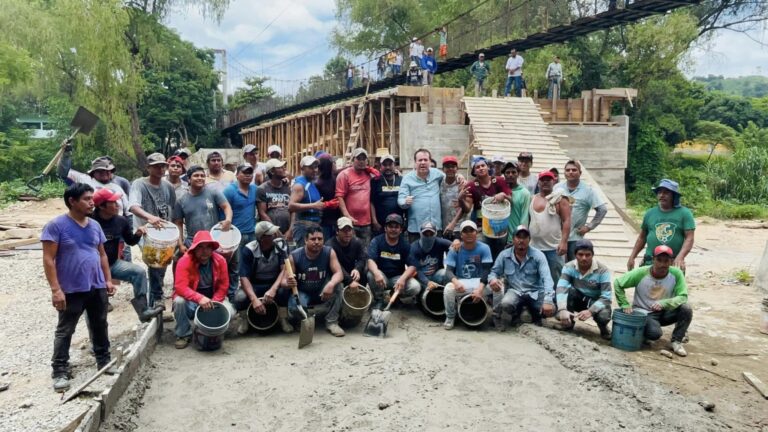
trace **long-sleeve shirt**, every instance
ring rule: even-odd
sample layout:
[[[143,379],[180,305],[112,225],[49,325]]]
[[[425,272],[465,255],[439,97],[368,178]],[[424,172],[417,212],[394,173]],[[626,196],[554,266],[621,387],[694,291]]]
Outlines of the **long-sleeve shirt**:
[[[476,80],[484,80],[490,73],[491,68],[489,63],[485,61],[481,62],[476,60],[470,67],[470,72]]]
[[[174,288],[174,297],[180,296],[189,301],[197,303],[202,299],[203,295],[198,292],[198,286],[200,279],[200,274],[198,268],[198,263],[192,258],[192,254],[187,252],[179,259],[175,273]],[[219,302],[223,301],[226,296],[229,285],[229,277],[225,258],[217,253],[213,253],[210,259],[212,260],[213,288],[214,292],[212,300]]]
[[[403,177],[398,194],[398,205],[402,208],[408,210],[408,224],[407,231],[413,233],[418,233],[420,225],[426,220],[430,220],[435,224],[437,229],[441,230],[443,226],[441,214],[442,212],[440,198],[440,186],[446,175],[436,168],[430,168],[427,178],[425,179],[418,177],[415,170],[410,172]],[[413,196],[413,202],[410,206],[405,203],[407,196]]]
[[[136,245],[142,237],[139,235],[135,235],[132,230],[129,222],[126,217],[118,215],[106,220],[101,218],[97,212],[92,217],[100,226],[105,235],[106,241],[104,245],[105,252],[107,256],[109,265],[112,266],[118,259],[121,251],[120,244],[121,239],[127,244],[131,246]]]
[[[366,270],[368,255],[361,241],[356,238],[352,238],[350,244],[346,246],[342,246],[338,239],[334,236],[326,242],[326,246],[330,246],[336,253],[343,275],[343,285],[349,285],[352,281],[350,274],[353,270],[357,270],[360,275],[360,283],[364,285],[366,282]]]
[[[688,302],[688,295],[687,286],[683,272],[678,267],[669,267],[669,273],[663,278],[659,279],[652,276],[651,271],[652,266],[645,266],[631,270],[615,280],[614,287],[618,306],[625,309],[630,306],[625,293],[626,288],[635,288],[633,299],[632,308],[650,311],[654,303],[658,303],[666,310],[673,310]]]
[[[567,300],[570,290],[575,289],[584,296],[592,299],[589,310],[594,314],[611,305],[612,298],[611,279],[610,270],[604,265],[593,258],[592,266],[587,273],[582,275],[580,271],[576,260],[570,261],[563,267],[561,275],[556,288],[556,298],[558,310],[567,310]]]
[[[546,258],[542,252],[530,246],[523,262],[519,262],[514,254],[514,247],[506,249],[500,253],[495,262],[488,277],[489,283],[497,279],[503,278],[506,289],[510,289],[520,294],[526,294],[535,300],[543,294],[545,303],[553,304],[554,286]]]
[[[422,286],[426,286],[430,282],[428,278],[432,276],[439,270],[443,268],[443,257],[449,250],[451,245],[450,241],[443,238],[436,238],[433,246],[430,251],[425,252],[418,241],[411,244],[409,258],[409,266],[415,267],[417,271],[416,278]]]
[[[421,63],[420,67],[423,69],[428,71],[433,74],[436,73],[437,69],[437,63],[434,57],[429,55],[426,55],[421,58]]]
[[[553,62],[548,65],[546,73],[546,77],[549,78],[561,78],[562,76],[562,64]]]

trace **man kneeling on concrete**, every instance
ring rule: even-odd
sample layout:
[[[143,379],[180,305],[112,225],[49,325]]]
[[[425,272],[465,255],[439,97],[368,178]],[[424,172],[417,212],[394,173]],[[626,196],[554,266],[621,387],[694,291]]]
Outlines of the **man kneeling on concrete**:
[[[625,313],[630,314],[636,311],[642,314],[647,314],[645,329],[645,339],[653,341],[658,340],[663,334],[661,327],[675,324],[671,339],[671,348],[679,357],[688,355],[682,343],[692,319],[692,308],[687,304],[688,300],[687,285],[683,273],[678,267],[671,267],[674,260],[674,252],[668,245],[661,245],[654,248],[652,265],[638,268],[630,271],[615,280],[614,286],[618,305]],[[635,288],[632,306],[627,300],[625,292],[626,288]]]
[[[293,251],[290,255],[290,264],[294,274],[286,270],[285,285],[292,289],[296,287],[301,305],[305,311],[310,307],[322,305],[325,313],[326,327],[331,334],[337,337],[343,337],[345,333],[338,323],[341,305],[341,284],[343,277],[340,264],[334,251],[328,246],[324,246],[322,228],[318,226],[307,226],[304,235],[304,246]],[[289,301],[289,312],[294,319],[302,319],[303,315],[298,309],[295,297],[291,297]]]
[[[224,257],[215,252],[220,246],[218,242],[212,239],[210,232],[205,230],[200,230],[195,235],[191,245],[183,256],[179,259],[175,273],[173,307],[176,324],[175,332],[177,339],[175,345],[177,349],[186,348],[191,340],[192,332],[191,321],[198,306],[204,309],[212,309],[215,302],[224,302],[229,286],[229,279],[226,261]]]
[[[392,290],[392,294],[400,292],[400,300],[406,303],[413,302],[420,291],[420,285],[413,277],[407,266],[411,247],[401,234],[403,226],[403,219],[400,215],[392,213],[385,218],[385,233],[377,236],[371,241],[368,254],[368,272],[367,277],[374,294],[374,309],[381,309],[385,298],[385,294],[388,290]]]
[[[430,221],[425,221],[420,228],[420,239],[411,244],[409,256],[409,267],[408,271],[414,274],[422,289],[431,290],[440,285],[445,285],[449,280],[446,275],[446,270],[443,268],[444,264],[444,256],[449,250],[452,244],[451,241],[437,237],[437,227]]]
[[[594,258],[594,248],[592,242],[583,238],[575,242],[573,249],[575,256],[575,260],[568,262],[564,267],[556,288],[557,318],[565,329],[572,329],[575,325],[574,317],[582,321],[593,318],[599,327],[601,337],[609,340],[611,336],[608,326],[611,317],[611,305],[612,293],[610,275],[610,270],[604,265]]]
[[[280,285],[283,279],[284,264],[288,254],[280,248],[276,247],[274,241],[275,237],[281,233],[279,227],[267,221],[259,221],[255,227],[255,240],[248,243],[242,248],[239,266],[240,287],[236,293],[233,306],[239,312],[240,320],[237,329],[238,334],[246,334],[249,328],[247,316],[247,310],[250,305],[256,314],[266,314],[266,304],[276,302],[281,329],[286,333],[294,332],[293,326],[288,322],[288,301],[291,293],[285,289],[280,289]]]
[[[450,281],[446,285],[443,293],[446,317],[443,327],[447,330],[453,329],[455,320],[457,300],[467,295],[473,295],[473,302],[484,301],[485,288],[490,269],[493,262],[490,247],[484,243],[477,240],[478,230],[476,223],[470,220],[466,220],[460,224],[461,245],[457,251],[451,248],[446,257],[446,276]],[[493,294],[493,304],[496,305],[501,299],[500,292]]]
[[[513,238],[513,247],[506,249],[500,253],[495,262],[488,277],[490,287],[494,293],[504,291],[503,298],[495,311],[494,320],[497,330],[503,331],[508,324],[517,319],[521,312],[523,307],[527,308],[531,316],[533,324],[541,326],[542,322],[542,316],[548,317],[554,315],[553,284],[546,258],[542,252],[530,246],[530,230],[522,224],[516,228]]]

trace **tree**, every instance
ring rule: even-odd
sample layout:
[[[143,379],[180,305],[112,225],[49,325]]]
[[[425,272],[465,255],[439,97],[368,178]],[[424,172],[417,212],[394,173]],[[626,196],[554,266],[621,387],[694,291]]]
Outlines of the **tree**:
[[[276,93],[273,89],[264,85],[264,83],[269,79],[266,77],[249,77],[244,79],[244,83],[246,84],[247,88],[239,88],[235,91],[228,104],[229,109],[236,109],[263,99],[271,98]]]
[[[738,141],[737,132],[730,127],[718,122],[702,120],[696,123],[696,140],[708,145],[710,150],[707,162],[709,162],[713,154],[719,145],[731,150],[735,149]]]

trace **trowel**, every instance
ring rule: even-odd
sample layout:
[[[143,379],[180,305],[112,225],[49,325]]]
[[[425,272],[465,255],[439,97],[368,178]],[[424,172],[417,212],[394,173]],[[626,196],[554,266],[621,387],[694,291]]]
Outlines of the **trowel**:
[[[300,328],[298,348],[300,349],[312,343],[314,334],[315,322],[315,317],[307,314],[300,302],[297,287],[292,287],[292,291],[298,311],[304,316],[300,323]],[[278,238],[274,240],[275,247],[287,253],[287,245],[284,239]],[[294,277],[293,270],[289,258],[286,258],[284,263],[286,275],[289,277]]]
[[[73,129],[72,134],[63,141],[60,148],[54,157],[45,168],[40,175],[33,178],[27,182],[27,186],[36,193],[40,192],[42,183],[44,179],[56,165],[62,157],[66,147],[74,138],[78,133],[82,133],[88,135],[98,122],[100,118],[82,106],[80,106],[70,124]]]
[[[383,310],[374,309],[371,311],[371,315],[364,329],[364,336],[377,337],[385,338],[388,327],[388,323],[391,315],[390,308],[397,298],[400,292],[396,291],[391,297],[387,305]]]

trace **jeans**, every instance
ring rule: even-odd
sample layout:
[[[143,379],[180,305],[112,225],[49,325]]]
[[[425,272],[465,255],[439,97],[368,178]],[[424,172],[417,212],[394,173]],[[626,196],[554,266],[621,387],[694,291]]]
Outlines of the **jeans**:
[[[544,251],[540,251],[545,255],[550,270],[550,274],[553,281],[553,289],[556,289],[557,283],[561,275],[564,264],[564,259],[562,256],[558,255],[556,250],[552,250]]]
[[[505,88],[505,96],[509,96],[513,82],[515,87],[515,96],[520,98],[522,87],[522,76],[508,76],[506,81]]]
[[[341,298],[342,288],[341,284],[337,284],[332,297],[325,301],[321,300],[321,295],[322,289],[315,291],[317,292],[298,291],[298,297],[300,303],[306,312],[309,307],[318,305],[322,306],[315,312],[325,313],[326,324],[332,324],[338,322],[342,302]],[[295,297],[291,296],[288,301],[288,307],[290,318],[301,320],[304,316],[299,312]]]
[[[430,276],[426,276],[428,280],[440,285],[444,286],[450,282],[447,276],[445,268],[438,270]],[[422,290],[426,290],[426,285],[421,285]]]
[[[164,286],[164,282],[167,266],[162,268],[156,268],[150,267],[148,268],[150,293],[149,296],[149,307],[153,306],[156,301],[163,302],[164,294],[163,290]]]
[[[240,256],[239,249],[236,249],[227,260],[227,266],[229,278],[229,287],[227,293],[227,298],[233,303],[235,295],[239,287],[239,264]]]
[[[370,224],[365,226],[355,226],[354,229],[356,237],[360,240],[365,250],[367,250],[371,240],[372,234],[372,228]]]
[[[671,339],[672,342],[681,342],[685,336],[692,320],[692,309],[688,304],[684,304],[675,309],[649,313],[647,317],[645,329],[645,338],[651,340],[657,340],[662,336],[663,332],[661,327],[673,324],[675,324]]]
[[[393,64],[392,69],[394,75],[399,75],[401,72],[401,65],[394,65]]]
[[[373,274],[369,270],[367,273],[368,283],[373,293],[374,301],[374,305],[382,306],[385,291],[389,291],[393,289],[395,284],[400,276],[388,277],[385,276],[385,286],[380,288],[376,282]],[[416,299],[421,290],[421,286],[415,278],[409,278],[406,282],[403,290],[400,295],[399,299]]]
[[[127,281],[131,283],[133,287],[134,298],[145,297],[147,296],[148,286],[148,281],[146,272],[141,266],[119,259],[110,267],[110,271],[112,278]]]
[[[461,293],[457,292],[453,283],[447,283],[443,292],[445,310],[447,319],[455,319],[457,311],[457,304],[459,300],[465,296],[473,293],[477,287],[475,286],[465,286],[465,291]],[[490,293],[492,294],[492,305],[495,311],[502,299],[502,295],[501,291],[497,292],[493,292],[487,285],[484,289],[484,298]]]
[[[232,304],[236,311],[242,311],[247,309],[251,303],[251,302],[244,290],[241,287],[236,293]],[[280,307],[286,307],[291,296],[290,290],[284,289],[278,289],[275,298],[275,303]],[[254,292],[258,298],[263,297],[266,292],[271,288],[271,284],[268,285],[252,285]]]
[[[347,77],[346,80],[346,86],[347,90],[351,90],[353,87],[354,82],[354,78],[352,77]]]
[[[480,97],[484,96],[484,83],[485,79],[476,79],[475,82],[475,88],[474,86],[475,91],[475,95],[476,97]]]
[[[108,296],[106,289],[100,289],[92,288],[90,292],[65,293],[66,305],[65,311],[58,311],[58,323],[55,332],[52,362],[52,378],[69,375],[69,351],[71,344],[71,339],[80,318],[84,311],[89,315],[86,323],[89,328],[93,350],[98,366],[102,367],[111,360],[109,349],[110,345],[108,334],[107,312]]]
[[[557,85],[557,90],[556,95],[558,99],[560,96],[560,88],[561,78],[559,77],[550,77],[548,80],[548,86],[547,99],[553,99],[553,94],[555,94],[554,89],[555,85]]]
[[[176,296],[173,302],[173,312],[176,324],[175,329],[175,335],[180,338],[192,336],[192,323],[198,304],[192,301],[191,302],[180,296]]]
[[[500,309],[502,321],[507,322],[513,322],[520,314],[523,307],[527,307],[532,318],[532,322],[536,325],[541,325],[542,316],[541,311],[544,300],[543,292],[539,292],[536,299],[532,298],[531,293],[522,293],[509,289],[505,293],[500,303]]]
[[[568,294],[566,307],[568,311],[578,313],[584,310],[589,309],[596,299],[593,299],[585,296],[575,288],[571,288]],[[597,314],[593,314],[593,318],[600,329],[605,329],[610,321],[611,319],[611,309],[610,305],[600,310]]]

